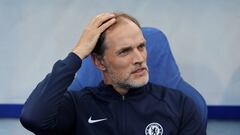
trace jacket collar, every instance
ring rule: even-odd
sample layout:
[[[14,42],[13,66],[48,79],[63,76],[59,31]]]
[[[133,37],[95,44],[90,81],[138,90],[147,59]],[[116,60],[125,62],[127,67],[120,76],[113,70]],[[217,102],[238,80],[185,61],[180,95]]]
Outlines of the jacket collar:
[[[118,93],[113,87],[112,85],[107,85],[103,83],[105,82],[101,81],[98,86],[96,90],[93,90],[93,92],[96,96],[101,98],[101,97],[107,100],[110,99],[122,100],[125,99],[123,100],[127,99],[125,100],[132,99],[137,99],[142,97],[146,95],[146,92],[147,94],[149,90],[148,86],[149,88],[149,83],[141,87],[137,88],[133,88],[129,89],[129,91],[123,96]]]

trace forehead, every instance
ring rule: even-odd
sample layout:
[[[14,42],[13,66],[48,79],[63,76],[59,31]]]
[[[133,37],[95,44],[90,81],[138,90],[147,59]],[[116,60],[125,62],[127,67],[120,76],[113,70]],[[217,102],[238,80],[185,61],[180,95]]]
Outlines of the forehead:
[[[133,22],[129,20],[126,19],[122,19],[121,22],[117,23],[117,24],[106,31],[106,35],[105,39],[106,49],[112,49],[110,48],[116,49],[132,45],[137,45],[142,43],[146,41],[145,40],[142,33],[141,29]]]

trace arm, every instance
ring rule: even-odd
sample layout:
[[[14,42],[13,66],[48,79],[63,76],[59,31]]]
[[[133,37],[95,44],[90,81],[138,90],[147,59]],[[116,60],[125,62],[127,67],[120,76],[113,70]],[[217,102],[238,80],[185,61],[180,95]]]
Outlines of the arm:
[[[202,118],[198,112],[195,103],[188,97],[187,97],[184,102],[182,118],[180,127],[179,132],[180,130],[179,135],[206,135],[206,127],[204,122],[200,119]]]
[[[62,105],[67,108],[66,114],[62,117],[71,116],[69,119],[58,124],[65,123],[68,125],[67,123],[72,123],[74,119],[74,115],[73,106],[71,99],[67,94],[64,94],[74,78],[74,76],[81,64],[81,60],[74,53],[70,53],[64,60],[56,62],[53,67],[52,72],[47,75],[44,80],[40,82],[31,94],[27,100],[22,111],[22,114],[20,119],[22,124],[28,129],[36,133],[41,131],[48,130],[57,126],[57,117],[59,106]]]
[[[81,65],[81,59],[83,59],[88,55],[89,55],[94,48],[99,37],[101,33],[115,22],[114,15],[107,13],[103,13],[93,18],[91,22],[87,26],[80,39],[76,46],[74,47],[72,52],[66,58],[55,63],[53,67],[52,72],[47,75],[44,80],[40,82],[30,95],[25,104],[21,115],[20,120],[23,126],[37,134],[42,133],[46,134],[48,133],[61,132],[66,132],[70,131],[73,126],[75,118],[75,114],[74,107],[72,99],[70,95],[67,91],[68,86],[70,85],[74,78],[75,74]]]

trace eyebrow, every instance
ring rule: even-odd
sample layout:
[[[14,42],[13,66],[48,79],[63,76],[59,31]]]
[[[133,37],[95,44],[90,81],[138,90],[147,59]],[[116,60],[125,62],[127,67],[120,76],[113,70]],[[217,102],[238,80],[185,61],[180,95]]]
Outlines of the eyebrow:
[[[148,43],[146,42],[148,41],[144,40],[137,46],[142,45],[144,44],[145,45]]]
[[[116,50],[116,54],[118,54],[123,51],[127,51],[133,49],[131,46],[127,46],[129,47],[124,47],[117,51]]]

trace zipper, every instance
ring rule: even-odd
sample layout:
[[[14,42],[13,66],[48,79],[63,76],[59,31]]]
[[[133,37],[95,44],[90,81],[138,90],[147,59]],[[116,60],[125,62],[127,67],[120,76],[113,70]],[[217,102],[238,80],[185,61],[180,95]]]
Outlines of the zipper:
[[[125,96],[122,96],[122,100],[125,101]]]
[[[122,96],[122,135],[125,135],[126,134],[125,131],[126,133],[125,128],[126,130],[125,125],[126,119],[125,114],[126,110],[124,109],[126,109],[125,104],[125,99],[126,101],[125,96]]]

